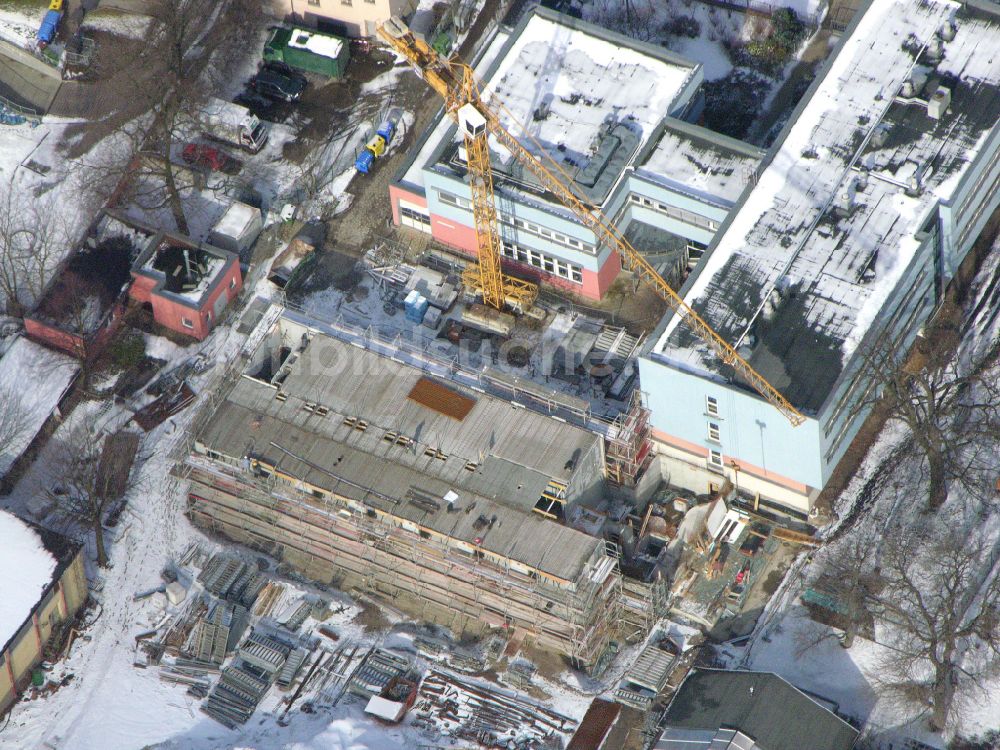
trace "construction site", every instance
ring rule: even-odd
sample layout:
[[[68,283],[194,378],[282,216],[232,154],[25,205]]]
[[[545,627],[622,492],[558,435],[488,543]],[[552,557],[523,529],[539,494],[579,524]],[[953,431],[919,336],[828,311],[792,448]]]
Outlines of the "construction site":
[[[609,220],[591,215],[542,150],[522,148],[470,86],[471,69],[446,62],[395,20],[381,34],[442,95],[464,138],[462,171],[471,182],[476,262],[464,262],[432,245],[385,239],[356,261],[344,256],[323,259],[341,272],[326,288],[310,292],[309,272],[281,285],[284,310],[218,393],[184,463],[183,476],[191,481],[188,512],[194,523],[259,550],[313,579],[470,637],[500,634],[515,654],[521,643],[560,654],[573,666],[600,675],[625,644],[641,643],[668,613],[726,638],[747,634],[799,546],[812,544],[812,527],[786,516],[766,512],[757,496],[724,479],[704,489],[673,484],[653,441],[650,411],[637,384],[637,360],[653,322],[586,313],[539,291],[538,283],[509,273],[504,217],[498,215],[486,144],[496,138],[532,179],[528,192],[540,190],[586,225],[659,303],[687,316],[687,309],[655,268]],[[664,141],[718,160],[699,165],[702,187],[718,192],[717,209],[737,198],[740,171],[758,156],[753,150],[674,121],[657,108],[646,125],[623,125],[650,169]],[[490,47],[498,55],[528,54],[539,27],[564,24],[585,57],[609,35],[537,9]],[[637,50],[672,73],[672,88],[661,95],[670,115],[683,116],[700,82],[699,65],[640,46]],[[680,255],[660,262],[669,276],[686,273],[698,241],[692,236]],[[771,386],[747,368],[744,376],[781,411],[788,406]],[[726,356],[737,355],[694,318],[693,325]],[[624,168],[623,152],[605,155],[609,163]],[[631,237],[656,232],[636,221]],[[598,200],[613,200],[609,182]]]
[[[880,648],[880,615],[849,623],[851,587],[835,574],[813,575],[891,483],[894,513],[910,500],[898,477],[853,481],[909,446],[875,442],[885,414],[871,414],[878,385],[865,364],[878,340],[898,340],[901,353],[925,333],[924,324],[947,305],[953,281],[973,276],[973,250],[1000,222],[1000,17],[984,0],[864,0],[852,23],[827,27],[812,0],[797,11],[698,0],[649,3],[650,35],[628,25],[645,11],[614,1],[462,2],[462,24],[433,3],[432,15],[468,40],[417,25],[428,3],[373,22],[365,39],[339,39],[329,29],[280,27],[289,37],[336,39],[337,74],[299,73],[253,59],[233,101],[270,101],[251,121],[270,134],[236,161],[224,162],[218,143],[175,143],[191,170],[219,174],[195,187],[205,208],[188,231],[170,230],[167,203],[153,219],[128,202],[104,207],[24,323],[39,353],[11,347],[5,383],[54,348],[79,359],[61,381],[53,377],[30,425],[42,438],[18,456],[17,504],[40,517],[54,513],[66,490],[42,469],[53,463],[46,441],[78,418],[82,443],[101,439],[90,423],[137,425],[102,450],[130,458],[110,513],[98,511],[80,537],[108,542],[90,576],[93,604],[79,615],[79,632],[98,634],[98,646],[79,636],[56,665],[39,664],[20,678],[25,704],[65,689],[62,705],[79,704],[94,683],[71,683],[95,652],[107,663],[106,683],[128,679],[131,705],[167,705],[163,719],[117,723],[155,748],[646,750],[682,743],[763,745],[764,732],[697,705],[702,717],[672,716],[703,694],[720,706],[763,705],[752,685],[802,692],[810,711],[827,712],[850,747],[865,720],[865,702],[826,695],[826,684],[868,673],[868,650],[849,653],[856,628],[863,649]],[[791,25],[756,119],[734,135],[717,126],[720,94],[774,50],[782,23]],[[50,725],[7,734],[55,750],[105,730],[75,711]],[[772,675],[747,683],[750,699],[718,698],[706,671]],[[792,685],[793,639],[823,655]],[[276,99],[263,93],[282,76],[303,88]],[[221,191],[255,185],[258,207]],[[104,351],[117,369],[91,369],[86,357]],[[771,706],[776,726],[788,719],[786,706]]]
[[[600,673],[622,641],[639,642],[675,603],[672,589],[704,574],[716,583],[718,591],[700,591],[688,610],[693,621],[710,623],[740,613],[745,597],[730,597],[727,607],[715,606],[724,588],[736,580],[741,596],[757,581],[762,559],[777,550],[777,538],[761,549],[772,528],[762,521],[750,529],[747,512],[731,511],[720,497],[707,504],[668,491],[656,477],[643,482],[650,457],[646,411],[637,397],[622,419],[603,425],[604,437],[559,415],[572,412],[554,396],[540,401],[533,393],[424,356],[342,327],[308,323],[286,310],[226,390],[195,439],[183,471],[190,480],[189,514],[197,524],[264,552],[319,582],[370,596],[410,615],[476,636],[498,631],[514,645],[523,642],[564,655],[573,665]],[[723,556],[725,542],[747,541],[742,555]],[[575,419],[594,428],[598,421],[581,411]]]

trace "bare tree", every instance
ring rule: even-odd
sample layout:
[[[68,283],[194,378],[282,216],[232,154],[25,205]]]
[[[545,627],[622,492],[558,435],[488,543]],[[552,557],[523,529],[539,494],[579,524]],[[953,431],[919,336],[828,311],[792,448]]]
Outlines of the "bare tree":
[[[950,485],[956,481],[975,494],[981,494],[988,477],[996,469],[995,441],[1000,432],[1000,391],[985,362],[976,363],[967,368],[960,368],[950,351],[932,342],[906,362],[906,354],[892,337],[884,336],[863,354],[863,368],[873,387],[857,406],[857,410],[877,405],[885,409],[888,419],[902,423],[908,428],[911,452],[920,459],[927,476],[927,503],[930,510],[939,509],[947,499]]]
[[[87,424],[77,424],[70,428],[58,447],[53,463],[53,473],[58,479],[48,494],[56,502],[58,514],[84,525],[94,534],[98,566],[107,567],[108,559],[104,536],[104,524],[109,510],[122,496],[128,479],[132,456],[122,452],[119,446],[108,441],[114,440],[114,436],[108,436],[103,441],[94,436]]]
[[[894,534],[883,550],[880,573],[885,587],[873,598],[882,619],[887,621],[885,644],[890,648],[881,666],[880,679],[884,686],[904,697],[917,697],[930,706],[929,726],[936,731],[943,730],[953,712],[958,689],[983,690],[985,679],[995,675],[1000,664],[1000,577],[997,570],[998,550],[978,531],[967,534],[953,528],[935,538],[924,528]]]
[[[874,519],[821,553],[820,562],[821,576],[811,584],[820,589],[833,600],[835,615],[831,623],[844,630],[839,643],[846,649],[852,647],[859,631],[868,627],[873,619],[869,607],[871,600],[881,588],[878,566],[881,535],[880,524]],[[795,647],[799,656],[824,640],[835,637],[835,632],[825,628],[818,628],[804,634]]]
[[[236,75],[248,47],[256,46],[262,17],[261,2],[245,0],[155,0],[148,11],[152,21],[147,45],[135,67],[130,95],[133,99],[119,127],[120,148],[113,158],[93,165],[91,179],[103,183],[117,183],[126,177],[129,184],[126,195],[145,209],[168,208],[178,231],[190,234],[185,198],[195,189],[204,188],[201,174],[176,161],[178,146],[202,131],[204,104],[222,82],[229,83]]]
[[[885,648],[874,679],[883,694],[903,706],[928,706],[930,729],[941,731],[955,714],[956,693],[982,691],[986,680],[1000,671],[1000,576],[997,569],[1000,558],[1000,543],[993,543],[977,530],[968,533],[954,527],[936,535],[926,523],[907,528],[885,528],[878,523],[868,524],[869,534],[853,534],[823,559],[824,575],[838,582],[837,596],[846,620],[844,645],[849,645],[860,626],[876,621],[877,642]],[[800,644],[800,651],[821,642],[831,632],[821,630],[809,634],[810,643]]]
[[[21,315],[37,301],[66,251],[69,238],[60,210],[50,202],[24,195],[6,185],[0,185],[0,292],[4,297],[8,314]]]

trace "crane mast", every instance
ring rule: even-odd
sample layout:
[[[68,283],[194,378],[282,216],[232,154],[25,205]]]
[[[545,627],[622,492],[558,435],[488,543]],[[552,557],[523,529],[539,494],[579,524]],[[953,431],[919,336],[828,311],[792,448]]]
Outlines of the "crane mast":
[[[464,141],[477,239],[478,263],[469,267],[463,275],[463,283],[482,294],[484,304],[499,310],[507,307],[523,313],[531,308],[538,294],[537,285],[504,274],[502,267],[502,241],[499,230],[488,141],[491,130],[481,106],[475,106],[480,100],[477,83],[470,67],[460,62],[453,63],[443,60],[433,48],[415,37],[400,20],[392,18],[379,28],[379,32],[445,100],[447,113],[458,122]]]
[[[512,282],[527,283],[504,276],[500,268],[501,247],[492,182],[488,140],[490,134],[538,179],[540,183],[594,233],[597,241],[618,253],[623,266],[650,285],[684,323],[751,387],[785,416],[794,427],[802,424],[806,418],[674,291],[652,266],[599,210],[580,199],[567,184],[573,181],[536,141],[538,151],[548,163],[548,167],[506,129],[492,109],[481,100],[480,87],[470,66],[454,57],[447,61],[427,44],[416,38],[401,20],[393,18],[378,28],[379,34],[395,51],[404,56],[419,75],[443,97],[446,112],[462,126],[467,152],[480,261],[474,277],[488,305],[487,288],[491,284],[509,294],[514,291]],[[474,136],[465,130],[465,124],[472,121],[476,124]],[[525,294],[533,301],[537,290],[530,284],[533,293]]]

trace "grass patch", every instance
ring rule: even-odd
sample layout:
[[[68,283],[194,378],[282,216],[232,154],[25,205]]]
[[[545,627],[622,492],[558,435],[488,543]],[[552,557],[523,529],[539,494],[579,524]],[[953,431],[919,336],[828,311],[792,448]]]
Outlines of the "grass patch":
[[[130,332],[119,336],[112,342],[107,351],[109,361],[112,367],[118,370],[127,370],[137,365],[145,357],[145,341],[142,335],[134,332]]]

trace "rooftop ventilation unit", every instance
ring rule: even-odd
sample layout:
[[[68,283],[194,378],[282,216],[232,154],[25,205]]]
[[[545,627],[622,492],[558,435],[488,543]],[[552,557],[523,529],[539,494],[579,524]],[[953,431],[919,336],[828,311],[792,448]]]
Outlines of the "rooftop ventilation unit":
[[[928,116],[933,119],[939,120],[943,117],[951,103],[951,90],[944,86],[938,86],[937,89],[928,101],[927,110]]]
[[[926,52],[930,60],[937,61],[943,58],[944,50],[944,45],[942,39],[937,36],[933,36],[926,46]]]
[[[769,322],[773,320],[782,302],[782,296],[776,287],[770,293],[767,297],[762,308],[762,315],[764,320]]]
[[[915,68],[908,79],[903,82],[900,88],[899,97],[906,99],[911,99],[919,95],[927,83],[928,77],[927,73],[919,68]]]
[[[937,34],[939,38],[945,42],[949,42],[953,41],[956,35],[957,27],[954,21],[950,20],[942,25],[938,30]]]
[[[836,211],[843,216],[849,216],[854,207],[857,188],[857,180],[852,178],[842,185],[837,194]]]

